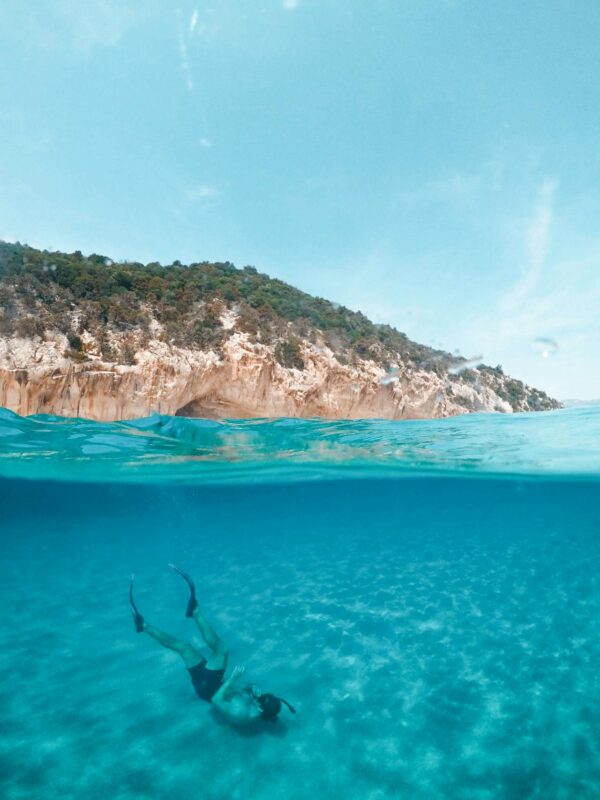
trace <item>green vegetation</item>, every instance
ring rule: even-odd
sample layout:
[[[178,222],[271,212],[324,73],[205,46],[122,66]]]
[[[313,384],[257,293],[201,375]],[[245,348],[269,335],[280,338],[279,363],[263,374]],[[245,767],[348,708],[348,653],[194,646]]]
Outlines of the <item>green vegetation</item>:
[[[179,347],[220,352],[225,339],[237,330],[247,333],[251,340],[273,346],[276,359],[287,368],[304,369],[301,346],[303,340],[332,349],[340,363],[356,363],[361,359],[369,359],[386,368],[400,361],[442,375],[458,360],[450,354],[412,342],[406,335],[389,326],[372,324],[364,314],[307,294],[279,280],[270,278],[249,266],[238,270],[230,263],[195,263],[185,267],[177,261],[168,267],[154,263],[115,263],[102,255],[40,251],[22,244],[0,243],[0,336],[43,337],[59,332],[68,338],[67,356],[81,363],[89,358],[89,336],[106,361],[135,364],[135,352],[154,338]],[[532,391],[536,403],[548,408],[553,402],[543,393],[530,390],[518,381],[509,381],[503,394],[514,407]],[[487,368],[490,382],[503,383],[501,367]],[[235,314],[235,328],[224,328],[222,318],[227,311]]]
[[[300,370],[304,370],[304,362],[301,353],[300,341],[295,338],[281,340],[276,346],[274,352],[275,357],[280,364],[287,368],[295,368]]]
[[[121,332],[136,331],[149,338],[152,319],[162,327],[160,338],[173,345],[190,348],[218,350],[229,332],[221,325],[221,315],[227,308],[237,314],[236,329],[248,333],[252,340],[275,345],[279,363],[303,369],[299,345],[301,339],[327,346],[350,362],[366,357],[386,366],[400,358],[419,366],[441,372],[450,355],[418,344],[388,325],[374,325],[363,314],[302,292],[279,280],[269,278],[252,267],[237,269],[230,263],[196,263],[186,267],[178,263],[164,267],[156,263],[115,263],[103,256],[41,251],[19,244],[0,243],[0,335],[43,336],[45,331],[54,330],[77,338],[85,329],[97,338],[106,329]],[[72,351],[81,352],[81,345],[70,342]]]

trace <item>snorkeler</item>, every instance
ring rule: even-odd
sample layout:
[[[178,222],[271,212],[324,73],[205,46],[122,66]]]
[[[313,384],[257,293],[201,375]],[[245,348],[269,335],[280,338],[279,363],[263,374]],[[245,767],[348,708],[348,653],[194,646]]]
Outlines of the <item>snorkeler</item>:
[[[188,583],[190,595],[185,615],[195,621],[212,655],[207,659],[190,644],[179,640],[149,624],[139,612],[134,600],[133,593],[134,575],[131,579],[129,594],[135,628],[138,633],[146,632],[161,645],[178,653],[181,657],[190,675],[195,691],[202,700],[211,703],[231,721],[235,723],[248,723],[260,719],[274,722],[277,718],[283,702],[294,715],[296,711],[288,702],[269,693],[261,693],[251,684],[240,690],[236,689],[236,683],[244,673],[244,667],[236,666],[228,679],[224,680],[229,654],[228,648],[204,618],[199,610],[194,583],[191,577],[172,564],[168,565]]]

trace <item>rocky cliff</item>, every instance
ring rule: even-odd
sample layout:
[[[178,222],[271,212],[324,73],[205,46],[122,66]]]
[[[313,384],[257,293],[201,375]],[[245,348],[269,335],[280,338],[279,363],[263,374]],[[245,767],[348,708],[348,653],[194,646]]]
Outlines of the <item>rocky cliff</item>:
[[[357,366],[341,365],[332,352],[306,344],[302,350],[304,369],[286,368],[278,363],[271,347],[251,343],[245,334],[233,334],[227,341],[220,355],[177,348],[155,340],[136,353],[136,364],[130,366],[107,363],[95,356],[85,363],[76,363],[63,355],[67,346],[66,338],[59,334],[47,341],[18,338],[0,339],[0,405],[24,415],[45,413],[102,420],[131,419],[155,412],[207,418],[232,417],[265,417],[388,418],[392,419],[442,417],[473,411],[493,411],[511,413],[514,409],[501,395],[503,386],[501,377],[480,374],[474,382],[457,377],[452,379],[402,365],[391,373],[367,359]],[[519,410],[530,410],[525,401]]]
[[[24,415],[44,413],[104,420],[128,419],[158,413],[214,418],[227,417],[423,418],[448,416],[475,411],[527,411],[558,407],[546,394],[505,376],[500,368],[470,368],[464,359],[418,345],[388,326],[375,326],[362,315],[310,296],[248,268],[239,271],[229,264],[162,267],[155,265],[115,265],[104,257],[45,253],[27,247],[0,244],[0,405]]]

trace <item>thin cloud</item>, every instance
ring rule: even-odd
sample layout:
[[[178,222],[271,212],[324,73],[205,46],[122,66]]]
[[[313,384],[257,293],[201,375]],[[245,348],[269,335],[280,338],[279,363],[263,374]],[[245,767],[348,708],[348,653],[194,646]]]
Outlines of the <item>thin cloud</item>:
[[[548,246],[550,231],[553,220],[553,206],[554,194],[557,187],[557,182],[552,180],[546,180],[539,189],[535,216],[527,232],[527,247],[530,257],[531,271],[537,275],[541,273],[542,268]]]
[[[190,19],[189,30],[190,34],[193,34],[198,22],[198,12],[195,8]]]
[[[283,0],[282,5],[285,10],[292,11],[296,9],[300,4],[300,0]]]
[[[185,195],[188,202],[194,202],[211,198],[217,197],[220,193],[217,187],[206,184],[202,184],[190,188],[186,191]]]
[[[588,241],[567,259],[558,259],[552,256],[551,241],[558,236],[555,202],[559,182],[548,178],[540,184],[529,221],[521,230],[524,266],[518,279],[501,294],[492,306],[459,322],[456,328],[457,339],[465,349],[476,347],[482,349],[487,363],[502,363],[507,371],[547,390],[559,398],[593,392],[591,375],[581,378],[581,365],[589,362],[600,347],[600,328],[597,309],[600,305],[600,241]],[[554,339],[558,345],[557,353],[548,359],[542,358],[534,343],[541,337]],[[562,240],[569,233],[561,228]],[[595,375],[593,381],[600,385]]]
[[[507,311],[513,311],[519,308],[536,288],[540,282],[549,244],[553,219],[553,210],[554,198],[558,185],[557,180],[545,179],[539,188],[534,211],[531,221],[526,231],[525,242],[528,259],[520,279],[504,297],[502,301],[503,308]]]
[[[558,184],[556,180],[547,178],[539,186],[530,219],[521,234],[526,257],[519,278],[500,295],[494,309],[483,319],[477,319],[474,326],[480,330],[480,337],[490,348],[507,347],[528,341],[537,336],[558,335],[574,323],[568,310],[570,303],[566,301],[561,311],[561,299],[568,288],[563,271],[558,264],[546,264],[554,220],[554,202]]]
[[[194,87],[187,45],[181,19],[181,11],[177,10],[178,24],[178,39],[180,62],[181,69],[186,87],[190,92],[193,91]]]
[[[537,384],[559,397],[597,394],[600,384],[597,374],[589,374],[589,364],[593,362],[600,346],[600,333],[597,310],[600,304],[600,248],[597,244],[582,256],[555,263],[544,264],[542,279],[510,316],[506,316],[500,311],[497,328],[494,324],[494,315],[489,315],[487,332],[491,339],[490,344],[498,353],[498,360],[518,375],[527,375],[530,383]],[[544,359],[535,347],[535,340],[540,337],[551,338],[557,342],[558,350],[552,358]],[[588,365],[586,376],[583,365]]]

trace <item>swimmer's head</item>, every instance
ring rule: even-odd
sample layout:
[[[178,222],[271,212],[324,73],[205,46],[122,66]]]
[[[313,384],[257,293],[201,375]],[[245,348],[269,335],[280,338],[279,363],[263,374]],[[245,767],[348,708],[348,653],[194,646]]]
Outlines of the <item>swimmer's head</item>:
[[[268,693],[264,693],[257,696],[256,699],[262,711],[261,718],[267,721],[276,721],[277,718],[281,710],[281,703],[279,699],[272,694]]]
[[[295,709],[286,701],[270,693],[259,693],[252,687],[248,687],[248,689],[261,709],[261,719],[274,722],[276,721],[281,710],[282,703],[287,706],[291,713],[296,714]]]

